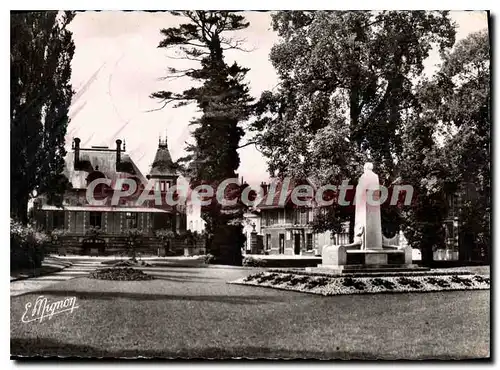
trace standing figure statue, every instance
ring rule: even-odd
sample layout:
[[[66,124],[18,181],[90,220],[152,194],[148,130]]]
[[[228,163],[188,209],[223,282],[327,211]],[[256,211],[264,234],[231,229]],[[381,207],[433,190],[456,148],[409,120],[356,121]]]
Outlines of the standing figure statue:
[[[360,178],[356,190],[355,225],[355,230],[363,230],[361,249],[382,249],[382,235],[381,218],[379,197],[380,187],[378,175],[373,172],[373,163],[366,163],[364,166],[364,173]]]

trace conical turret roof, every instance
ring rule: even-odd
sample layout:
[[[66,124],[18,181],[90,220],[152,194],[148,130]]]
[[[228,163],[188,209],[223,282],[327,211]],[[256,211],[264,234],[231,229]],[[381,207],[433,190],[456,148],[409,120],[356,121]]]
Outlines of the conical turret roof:
[[[168,148],[167,139],[163,140],[160,137],[157,151],[155,156],[149,176],[152,177],[168,177],[177,176],[176,167],[173,162]]]

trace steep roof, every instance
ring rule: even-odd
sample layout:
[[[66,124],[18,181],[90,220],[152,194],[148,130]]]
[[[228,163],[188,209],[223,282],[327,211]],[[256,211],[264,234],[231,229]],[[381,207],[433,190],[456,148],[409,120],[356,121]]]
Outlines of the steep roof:
[[[178,176],[175,166],[173,162],[168,148],[167,140],[166,138],[163,142],[160,138],[158,148],[149,174],[149,178],[150,177]]]
[[[65,164],[64,175],[68,178],[74,189],[87,189],[87,178],[89,174],[95,171],[101,172],[107,178],[113,180],[120,178],[134,176],[138,178],[142,183],[146,183],[147,181],[130,156],[122,151],[119,172],[116,168],[116,151],[108,148],[99,147],[87,149],[81,148],[79,154],[80,162],[85,163],[85,168],[81,170],[75,169],[74,163],[75,155],[74,151],[68,153],[65,158]]]

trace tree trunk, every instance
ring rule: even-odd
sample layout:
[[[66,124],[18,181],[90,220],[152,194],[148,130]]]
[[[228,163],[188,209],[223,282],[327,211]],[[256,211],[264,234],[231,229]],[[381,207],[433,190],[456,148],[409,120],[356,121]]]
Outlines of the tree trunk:
[[[425,266],[429,267],[432,265],[433,261],[433,253],[432,246],[430,245],[422,245],[421,249],[421,262],[423,266]]]
[[[20,223],[21,222],[25,226],[28,222],[28,198],[26,195],[25,197],[21,197],[21,199],[17,199],[14,205],[13,206],[14,215]]]

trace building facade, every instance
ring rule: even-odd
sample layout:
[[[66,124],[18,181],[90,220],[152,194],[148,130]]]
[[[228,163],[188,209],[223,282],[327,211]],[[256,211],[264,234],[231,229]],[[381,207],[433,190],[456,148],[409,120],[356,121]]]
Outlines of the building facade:
[[[245,244],[245,248],[244,252],[247,254],[260,254],[264,253],[262,232],[261,223],[261,216],[259,210],[249,210],[243,214],[243,232],[246,239]]]
[[[103,146],[93,146],[89,148],[80,148],[80,138],[74,138],[72,149],[66,156],[64,174],[71,185],[64,195],[61,208],[48,204],[45,198],[40,198],[35,201],[34,208],[35,221],[38,226],[50,232],[56,229],[63,231],[58,247],[66,253],[85,254],[123,254],[128,248],[128,231],[132,229],[140,229],[142,234],[138,250],[148,254],[189,254],[189,247],[181,237],[186,230],[186,218],[185,207],[168,205],[163,201],[159,205],[153,200],[140,201],[140,196],[150,181],[154,182],[154,188],[160,191],[163,199],[171,186],[176,184],[178,176],[170,155],[166,139],[159,141],[157,152],[149,174],[145,177],[127,153],[121,140],[116,140],[116,150]],[[120,198],[117,204],[112,203],[117,181],[124,178],[131,179],[137,184],[135,193]],[[87,194],[90,184],[98,178],[106,181],[95,186],[93,193],[95,199],[99,201],[99,205],[89,201]],[[172,238],[161,240],[156,236],[156,231],[161,229],[172,231]],[[127,184],[122,190],[127,191]]]
[[[264,183],[260,185],[264,190],[264,197],[258,206],[261,220],[260,225],[263,241],[263,249],[265,254],[276,254],[309,256],[320,255],[324,246],[329,245],[336,242],[341,243],[348,242],[348,233],[343,233],[338,235],[334,235],[330,232],[316,233],[313,229],[312,224],[317,214],[317,209],[312,201],[309,206],[303,206],[299,207],[293,204],[291,200],[291,193],[295,186],[304,184],[313,185],[305,181],[301,183],[297,181],[293,181],[285,188],[282,182],[276,182],[274,196],[269,191],[270,185]],[[284,198],[284,202],[280,202],[280,198]]]
[[[467,232],[467,228],[464,224],[465,220],[461,217],[465,203],[470,203],[474,204],[477,200],[478,196],[475,185],[471,183],[461,183],[456,192],[447,195],[448,211],[443,224],[443,231],[445,236],[445,240],[444,246],[433,251],[433,261],[455,261],[478,262],[484,262],[488,261],[490,252],[488,246],[477,242],[477,235],[471,232]]]

